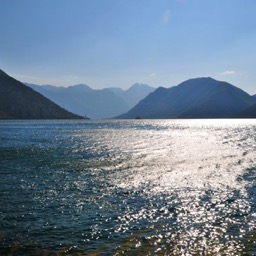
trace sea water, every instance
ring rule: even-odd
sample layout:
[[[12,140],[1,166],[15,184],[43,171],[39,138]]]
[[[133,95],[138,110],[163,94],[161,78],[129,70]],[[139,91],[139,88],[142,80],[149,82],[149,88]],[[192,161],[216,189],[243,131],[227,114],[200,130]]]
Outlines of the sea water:
[[[256,120],[219,120],[138,120],[74,121],[0,121],[0,255],[256,255]]]

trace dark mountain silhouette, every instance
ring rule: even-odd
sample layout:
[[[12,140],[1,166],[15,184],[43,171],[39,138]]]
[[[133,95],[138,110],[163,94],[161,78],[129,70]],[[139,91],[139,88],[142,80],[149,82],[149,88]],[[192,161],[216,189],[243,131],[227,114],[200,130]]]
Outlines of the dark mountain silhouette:
[[[77,119],[82,117],[69,112],[54,103],[37,92],[36,92],[22,83],[7,75],[4,71],[0,70],[0,118],[3,119],[9,118],[16,119]]]
[[[256,104],[253,105],[240,112],[236,117],[241,118],[256,118]]]
[[[80,115],[86,115],[91,118],[97,119],[108,118],[121,114],[127,111],[132,107],[140,100],[146,96],[154,88],[144,85],[135,84],[129,89],[125,91],[120,88],[108,88],[100,90],[95,90],[86,85],[82,84],[66,87],[58,87],[49,85],[45,85],[41,86],[32,84],[26,84],[46,97],[68,110]]]
[[[188,80],[176,86],[167,89],[161,87],[148,95],[145,99],[141,101],[133,108],[125,114],[118,116],[118,118],[224,118],[233,117],[250,106],[256,103],[256,99],[240,89],[228,83],[217,81],[211,78],[197,78]]]
[[[143,99],[156,89],[156,88],[150,86],[145,84],[135,83],[129,89],[125,90],[124,90],[120,88],[113,87],[107,88],[109,89],[115,93],[115,94],[123,99],[129,107],[130,108],[134,107],[139,101]]]

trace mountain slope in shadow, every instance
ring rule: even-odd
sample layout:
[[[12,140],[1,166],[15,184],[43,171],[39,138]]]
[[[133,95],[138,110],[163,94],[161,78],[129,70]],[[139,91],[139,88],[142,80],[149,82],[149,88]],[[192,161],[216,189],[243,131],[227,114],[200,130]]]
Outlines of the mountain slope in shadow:
[[[39,93],[30,88],[6,74],[4,71],[0,70],[0,118],[3,119],[82,119],[83,117],[74,114],[62,108]]]
[[[198,118],[226,118],[233,117],[256,102],[256,99],[240,89],[228,83],[215,80],[211,78],[197,78],[188,80],[176,86],[167,89],[161,87],[151,93],[143,100],[139,102],[136,106],[126,113],[117,117],[118,118]]]

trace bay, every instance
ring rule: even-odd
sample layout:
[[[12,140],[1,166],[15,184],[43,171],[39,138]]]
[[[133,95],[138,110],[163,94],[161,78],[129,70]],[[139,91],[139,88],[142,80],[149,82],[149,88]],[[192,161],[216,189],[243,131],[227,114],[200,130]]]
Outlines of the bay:
[[[0,121],[0,255],[198,255],[256,255],[256,200],[255,196],[256,160],[256,120],[210,119],[212,120],[114,120],[94,121],[90,120],[54,121],[4,120]]]

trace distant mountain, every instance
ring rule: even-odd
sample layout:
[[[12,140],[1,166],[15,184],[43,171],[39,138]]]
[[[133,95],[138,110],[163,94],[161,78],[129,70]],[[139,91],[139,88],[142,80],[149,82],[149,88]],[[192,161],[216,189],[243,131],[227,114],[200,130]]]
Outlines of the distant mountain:
[[[85,115],[90,118],[96,119],[109,118],[122,113],[129,109],[128,105],[120,98],[111,91],[107,89],[99,90],[95,90],[86,85],[82,84],[66,87],[58,87],[49,85],[45,85],[41,86],[32,84],[26,84],[46,97],[68,110],[80,115]]]
[[[69,112],[54,103],[37,92],[36,92],[22,83],[7,75],[4,71],[0,70],[0,119],[4,119],[8,118],[15,119],[78,119],[82,118],[82,117]]]
[[[58,87],[49,85],[45,85],[41,86],[33,84],[26,84],[46,97],[68,110],[80,115],[86,116],[94,119],[110,118],[114,116],[119,115],[127,111],[132,107],[140,100],[145,97],[148,93],[154,89],[150,87],[145,85],[135,84],[129,89],[125,91],[120,88],[108,88],[100,90],[95,90],[86,85],[82,84],[66,87]]]
[[[250,106],[256,103],[256,99],[240,89],[228,83],[217,81],[211,78],[197,78],[188,80],[178,85],[168,89],[160,87],[141,101],[133,108],[125,114],[118,116],[118,118],[222,118],[233,117]]]
[[[109,89],[115,93],[115,94],[123,99],[129,107],[130,108],[134,107],[138,102],[146,97],[149,93],[153,92],[156,88],[150,86],[145,84],[135,83],[129,89],[125,90],[124,90],[120,88],[113,87],[107,88]]]

